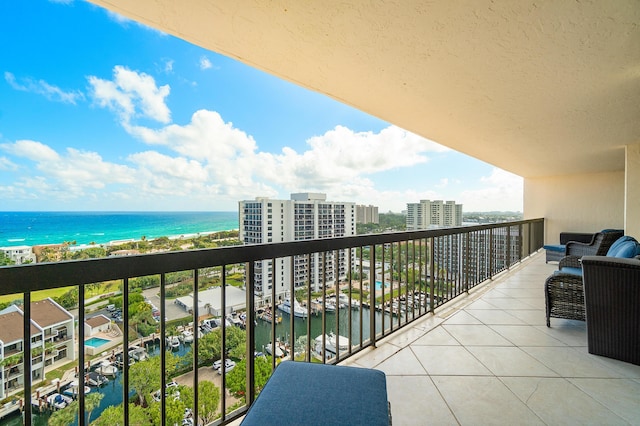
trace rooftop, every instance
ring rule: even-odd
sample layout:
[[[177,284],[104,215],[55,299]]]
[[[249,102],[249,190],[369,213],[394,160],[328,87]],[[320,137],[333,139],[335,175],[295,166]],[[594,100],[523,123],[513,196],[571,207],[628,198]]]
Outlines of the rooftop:
[[[558,265],[544,263],[544,253],[539,253],[488,284],[471,291],[469,295],[448,305],[381,341],[375,349],[366,350],[342,364],[374,368],[385,372],[394,425],[413,424],[427,419],[433,424],[637,424],[640,414],[640,366],[589,354],[587,349],[586,322],[552,319],[550,329],[545,324],[544,280]]]
[[[31,318],[39,325],[44,328],[65,322],[73,318],[74,317],[50,299],[44,299],[44,300],[33,302],[31,304]]]

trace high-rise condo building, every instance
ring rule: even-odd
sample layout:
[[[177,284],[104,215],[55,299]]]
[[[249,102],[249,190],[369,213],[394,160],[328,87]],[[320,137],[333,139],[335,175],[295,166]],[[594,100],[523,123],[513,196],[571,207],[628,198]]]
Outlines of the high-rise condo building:
[[[371,205],[365,206],[367,205],[356,205],[356,223],[362,224],[373,223],[378,224],[379,220],[378,207]]]
[[[326,201],[326,194],[318,193],[293,193],[290,200],[277,200],[259,197],[254,200],[239,201],[239,222],[240,228],[239,237],[244,244],[272,243],[349,236],[355,235],[356,223],[355,203]],[[333,286],[337,279],[345,279],[348,272],[347,252],[341,250],[336,252],[318,253],[307,256],[303,255],[292,258],[278,258],[273,266],[271,260],[255,262],[255,293],[268,302],[272,293],[272,285],[275,285],[277,300],[291,292],[292,267],[293,271],[294,289],[310,282],[312,291],[317,291],[322,288],[323,283],[327,286]]]
[[[428,200],[422,200],[418,203],[407,203],[407,211],[406,228],[408,231],[440,227],[462,226],[462,204],[456,204],[455,201],[448,201],[444,202],[441,200],[432,201]]]

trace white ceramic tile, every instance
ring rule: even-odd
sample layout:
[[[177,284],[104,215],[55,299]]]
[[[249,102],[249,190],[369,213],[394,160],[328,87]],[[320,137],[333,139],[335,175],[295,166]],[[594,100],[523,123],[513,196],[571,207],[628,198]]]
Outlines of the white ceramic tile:
[[[509,310],[504,310],[515,317],[520,319],[524,323],[530,325],[542,326],[546,326],[546,315],[544,309],[539,309],[527,308],[529,309]]]
[[[497,377],[463,377],[437,376],[432,378],[436,386],[461,425],[540,425],[544,424],[537,415],[533,412],[502,383]]]
[[[546,333],[544,333],[536,328],[531,326],[513,325],[492,325],[491,328],[505,338],[517,346],[566,346],[565,344]]]
[[[419,339],[413,342],[411,346],[417,345],[430,346],[428,345],[443,346],[443,345],[450,346],[455,346],[461,344],[456,340],[442,327],[437,327],[429,332]]]
[[[526,352],[551,369],[563,377],[607,378],[623,378],[624,376],[618,372],[599,363],[594,357],[570,347],[520,347]]]
[[[524,309],[531,309],[530,305],[522,302],[520,299],[510,298],[493,298],[487,300],[490,300],[490,304],[496,308],[505,310]],[[472,306],[470,306],[469,309],[476,309]]]
[[[548,368],[519,348],[515,347],[495,347],[473,346],[467,348],[476,358],[496,376],[527,376],[550,377],[556,377],[559,375]]]
[[[465,310],[470,310],[468,309],[477,310],[494,310],[498,307],[484,299],[480,299],[473,302],[466,306]]]
[[[499,324],[512,324],[510,325],[524,324],[523,321],[504,311],[499,309],[491,310],[493,311],[485,310],[477,310],[465,309],[465,311],[479,320],[483,323],[488,325]]]
[[[464,311],[460,310],[448,318],[442,323],[446,324],[481,324],[481,321]]]
[[[391,406],[392,422],[394,426],[431,424],[436,425],[459,425],[438,391],[428,376],[405,377],[393,376],[387,376],[387,389],[389,401]]]
[[[575,378],[568,380],[584,392],[630,423],[635,424],[640,423],[640,383],[633,380],[623,379],[616,380],[608,379],[581,379]]]
[[[412,346],[411,349],[429,375],[489,375],[492,373],[478,361],[471,353],[461,346]]]
[[[489,326],[483,325],[451,325],[445,324],[443,326],[447,332],[451,334],[457,341],[466,346],[469,345],[474,346],[478,345],[485,346],[513,346],[513,344],[494,331]]]
[[[622,418],[618,416],[565,379],[559,378],[537,378],[510,377],[501,379],[522,401],[526,401],[527,406],[539,416],[546,424],[553,425],[563,424],[568,425],[610,425],[627,424]]]
[[[405,348],[384,361],[375,368],[382,371],[387,375],[418,376],[427,374],[421,363],[420,363],[412,350],[408,348]]]
[[[547,334],[569,346],[578,346],[587,347],[587,342],[586,327],[575,326],[577,322],[583,324],[585,322],[575,321],[559,320],[551,317],[551,327],[541,326],[535,326],[538,330]]]

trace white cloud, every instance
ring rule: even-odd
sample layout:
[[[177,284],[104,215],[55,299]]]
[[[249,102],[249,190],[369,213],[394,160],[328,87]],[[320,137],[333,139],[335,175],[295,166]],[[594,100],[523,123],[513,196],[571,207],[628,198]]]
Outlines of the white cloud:
[[[18,169],[18,166],[6,157],[0,157],[0,171],[14,171]]]
[[[464,204],[464,211],[523,211],[523,180],[521,177],[497,168],[493,168],[491,175],[481,178],[481,182],[485,185],[483,188],[475,190],[468,190],[461,192],[459,202]]]
[[[355,132],[343,126],[338,126],[322,135],[311,138],[307,142],[310,149],[300,154],[288,147],[283,148],[282,154],[276,155],[265,153],[260,156],[265,165],[260,171],[261,176],[289,188],[293,184],[300,186],[322,189],[334,184],[338,184],[355,179],[361,176],[422,164],[428,161],[427,153],[449,151],[445,147],[394,126],[389,126],[378,133],[370,132]]]
[[[22,140],[12,144],[4,144],[0,147],[9,154],[31,160],[35,163],[35,170],[25,177],[20,178],[16,181],[15,186],[43,196],[50,193],[52,198],[76,198],[88,195],[88,191],[101,189],[110,184],[134,184],[134,170],[126,166],[105,162],[96,152],[89,152],[68,148],[64,154],[60,154],[48,146],[39,142]]]
[[[141,126],[127,126],[127,131],[147,144],[166,147],[177,153],[181,159],[178,165],[189,164],[192,170],[206,171],[210,189],[215,187],[217,192],[246,198],[275,193],[277,187],[289,192],[302,191],[321,191],[337,195],[374,193],[374,184],[368,176],[378,173],[428,162],[428,153],[450,151],[442,146],[394,126],[388,127],[379,132],[355,132],[343,126],[338,126],[322,135],[310,138],[307,142],[308,150],[299,153],[288,147],[283,148],[280,154],[261,152],[253,138],[224,120],[216,111],[200,110],[193,114],[191,122],[183,126],[174,124],[158,129]],[[137,155],[131,157],[132,161],[142,165],[142,158],[154,160],[145,162],[145,168],[153,168],[153,163],[164,164],[172,160],[168,157],[152,156],[150,151],[143,156]],[[157,184],[167,185],[166,181],[157,180]],[[172,168],[176,170],[182,170],[181,166]],[[163,169],[171,168],[167,164]]]
[[[79,101],[84,99],[83,93],[79,91],[65,91],[56,86],[50,84],[43,80],[38,80],[36,81],[28,77],[20,79],[20,83],[11,72],[5,72],[4,75],[6,81],[13,89],[41,95],[51,101],[74,104],[75,105]]]
[[[171,122],[171,113],[164,100],[170,94],[170,87],[166,85],[158,87],[155,82],[154,78],[147,74],[133,71],[121,66],[115,66],[114,71],[114,80],[104,80],[94,76],[89,76],[88,80],[92,89],[91,95],[96,103],[100,106],[109,108],[118,114],[124,127],[128,126],[133,118],[148,118],[164,124]]]
[[[204,70],[212,68],[212,64],[210,60],[205,56],[203,56],[200,58],[199,65],[201,70]]]
[[[165,63],[164,70],[167,73],[171,73],[173,70],[173,65],[175,61],[173,60],[167,59],[163,62]]]
[[[48,146],[36,141],[26,140],[21,140],[11,144],[2,144],[0,147],[7,152],[16,156],[26,158],[38,162],[54,162],[59,160],[58,154]]]

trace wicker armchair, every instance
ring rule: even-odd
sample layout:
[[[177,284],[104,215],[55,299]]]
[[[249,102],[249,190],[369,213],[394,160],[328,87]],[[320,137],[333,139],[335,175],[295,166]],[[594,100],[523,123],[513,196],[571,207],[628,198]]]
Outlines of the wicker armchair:
[[[545,285],[546,325],[550,328],[550,317],[585,321],[585,306],[582,276],[565,273],[557,273],[547,278]]]
[[[567,272],[576,274],[577,270],[581,269],[580,260],[583,256],[605,256],[614,242],[624,235],[624,230],[609,230],[596,233],[590,243],[584,243],[573,241],[567,242],[565,256],[559,262],[559,270],[563,271],[563,268],[573,268],[575,269]]]
[[[640,258],[625,259],[606,257],[587,256],[582,258],[586,309],[588,348],[589,353],[608,357],[635,364],[640,366]]]
[[[575,259],[575,264],[579,267],[567,267],[568,262],[564,258],[560,265],[561,269],[546,279],[545,288],[546,322],[550,328],[550,317],[585,321],[585,300],[583,282],[583,274],[581,263],[584,258],[570,257],[569,261]],[[640,253],[640,244],[631,236],[622,236],[611,246],[606,254],[612,258],[632,258]],[[603,258],[610,258],[602,256],[593,256]]]

